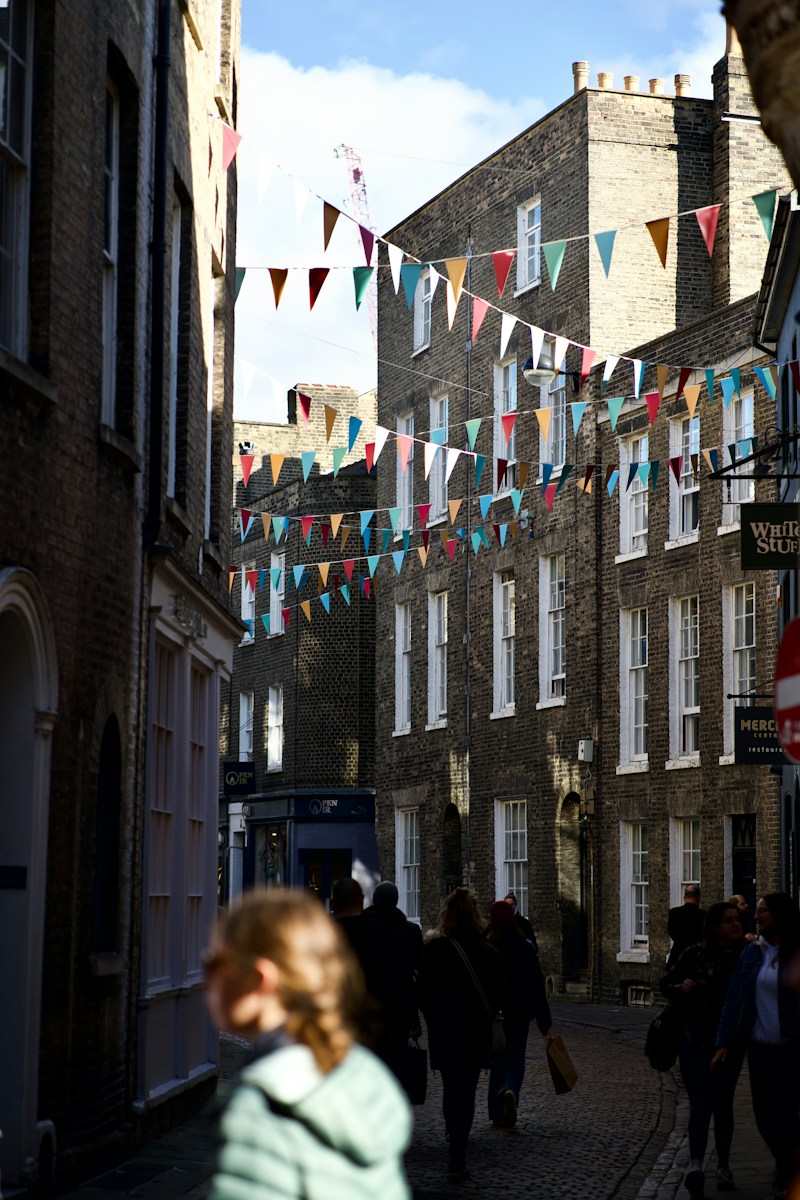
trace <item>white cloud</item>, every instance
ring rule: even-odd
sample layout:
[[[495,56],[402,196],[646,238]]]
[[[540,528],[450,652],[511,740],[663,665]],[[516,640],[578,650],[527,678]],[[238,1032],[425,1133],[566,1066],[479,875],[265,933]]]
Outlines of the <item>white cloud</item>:
[[[293,187],[287,171],[333,204],[351,212],[349,177],[344,160],[334,157],[334,148],[343,143],[354,147],[362,158],[373,227],[381,234],[430,198],[465,170],[539,118],[545,110],[541,100],[498,101],[458,81],[423,73],[402,75],[361,62],[344,61],[335,68],[299,69],[279,56],[242,49],[239,130],[244,135],[238,154],[238,263],[249,268],[236,309],[236,414],[242,419],[283,420],[286,414],[277,401],[270,375],[289,387],[298,381],[347,384],[365,390],[376,383],[376,363],[366,304],[355,314],[352,272],[332,270],[310,315],[306,271],[291,271],[279,312],[275,313],[269,274],[254,267],[352,265],[365,261],[356,226],[340,219],[326,255],[322,248],[322,204],[312,196],[299,229],[295,227]],[[258,200],[259,162],[278,162],[286,171],[274,171],[263,203]],[[453,253],[459,253],[462,230],[454,230]]]
[[[679,38],[662,36],[653,40],[653,52],[645,56],[637,55],[635,60],[618,58],[607,62],[597,63],[596,69],[611,71],[615,76],[615,87],[622,88],[624,75],[640,75],[640,90],[647,92],[649,78],[664,78],[666,94],[673,92],[675,74],[690,74],[692,82],[691,95],[708,98],[712,95],[711,76],[714,64],[723,56],[725,48],[725,23],[715,0],[682,0],[677,6],[686,12],[682,34]],[[666,16],[659,5],[637,5],[637,17],[649,12],[652,28],[663,34],[662,21],[658,15]],[[670,16],[674,22],[674,12]]]

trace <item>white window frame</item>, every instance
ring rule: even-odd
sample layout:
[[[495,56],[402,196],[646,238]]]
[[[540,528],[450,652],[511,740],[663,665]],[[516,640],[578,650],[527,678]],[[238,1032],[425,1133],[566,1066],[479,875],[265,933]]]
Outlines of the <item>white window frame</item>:
[[[620,611],[620,761],[617,773],[647,770],[649,765],[649,718],[648,710],[649,688],[649,609],[642,606]]]
[[[8,54],[24,67],[25,75],[21,136],[19,146],[13,147],[6,138],[0,136],[0,169],[7,172],[5,185],[8,191],[9,238],[7,246],[0,245],[0,256],[5,259],[7,271],[7,291],[0,291],[0,310],[10,313],[8,332],[4,334],[0,325],[0,345],[22,361],[27,359],[27,316],[30,209],[30,140],[32,120],[33,32],[34,11],[32,3],[22,0],[20,6],[25,12],[27,26],[24,62],[17,52],[4,44]],[[8,103],[6,114],[6,129],[11,130],[13,119],[12,102],[9,96],[10,88],[6,88]],[[15,8],[21,1],[15,0]]]
[[[691,454],[700,455],[700,427],[699,416],[686,416],[670,422],[670,445],[671,457],[681,455],[681,462],[678,487],[670,486],[670,540],[665,545],[666,550],[691,541],[697,541],[699,537],[699,471],[697,475],[692,471]]]
[[[493,581],[493,706],[492,718],[506,717],[515,715],[515,631],[516,613],[515,580],[513,570],[494,572]]]
[[[723,407],[723,455],[728,453],[727,446],[736,442],[736,460],[741,457],[738,446],[739,441],[752,439],[755,433],[754,416],[754,393],[752,389],[744,389],[740,396],[734,393],[729,407]],[[729,478],[723,482],[722,528],[726,530],[732,526],[738,528],[741,520],[741,505],[754,502],[755,496],[754,478]],[[735,464],[731,474],[735,476],[740,473]],[[748,464],[742,471],[752,471],[753,464]]]
[[[419,808],[405,808],[395,810],[395,877],[399,893],[399,907],[410,921],[420,925],[420,850],[421,846],[420,835]]]
[[[649,850],[648,823],[644,821],[622,821],[620,825],[620,950],[616,957],[618,962],[648,963],[650,959],[649,936]],[[640,923],[644,916],[644,932]]]
[[[282,612],[284,605],[286,578],[286,557],[284,552],[272,552],[270,560],[270,571],[277,569],[281,571],[278,589],[273,588],[271,573],[269,577],[270,599],[270,638],[283,635],[285,631],[284,620]]]
[[[674,598],[670,605],[670,759],[666,764],[668,769],[685,766],[698,766],[700,762],[699,738],[700,716],[700,646],[699,595]],[[697,734],[687,738],[688,730],[696,726]]]
[[[412,611],[410,601],[395,604],[395,712],[394,735],[410,733],[412,720]]]
[[[106,114],[104,160],[104,220],[102,334],[103,358],[101,411],[101,421],[108,426],[116,426],[117,317],[119,252],[119,194],[120,99],[117,88],[109,77],[106,82]]]
[[[239,692],[239,762],[253,762],[254,732],[254,692]]]
[[[517,294],[541,283],[541,196],[536,196],[517,207],[517,221],[516,290]]]
[[[432,289],[432,279],[431,272],[428,267],[424,267],[416,285],[413,308],[413,355],[430,347],[431,341]]]
[[[499,897],[505,896],[509,891],[513,891],[517,899],[517,911],[524,916],[528,916],[529,884],[528,837],[527,824],[527,802],[523,799],[516,798],[505,800],[495,800],[495,894]]]
[[[167,461],[167,496],[174,498],[176,486],[177,446],[178,370],[178,359],[180,316],[181,239],[182,235],[182,206],[175,196],[172,211],[170,321],[168,415]]]
[[[539,698],[537,709],[566,704],[566,614],[565,557],[563,553],[539,557]],[[561,671],[554,670],[560,661]]]
[[[447,451],[444,445],[436,454],[429,473],[429,501],[431,506],[428,519],[429,523],[443,519],[447,516],[448,488],[446,477],[446,469]],[[430,399],[430,432],[444,430],[444,444],[448,442],[449,403],[447,394]]]
[[[400,530],[413,528],[413,511],[414,493],[413,482],[414,460],[414,413],[407,413],[397,418],[397,435],[411,437],[411,448],[405,473],[403,470],[399,452],[396,456],[396,506],[402,509],[399,528],[395,537],[397,541],[402,535]]]
[[[540,388],[541,407],[551,409],[551,416],[546,439],[540,432],[540,471],[542,462],[553,465],[554,473],[560,471],[566,461],[566,376],[562,370],[555,374],[550,382]]]
[[[189,784],[187,791],[186,836],[184,859],[186,866],[186,905],[185,972],[187,976],[202,971],[202,951],[207,942],[206,907],[208,853],[207,825],[209,812],[208,801],[210,702],[213,689],[211,674],[195,660],[190,665],[189,746]]]
[[[252,621],[252,633],[247,629],[241,637],[240,645],[252,644],[255,639],[256,604],[255,589],[251,587],[248,581],[248,572],[252,572],[255,568],[255,562],[242,563],[241,572],[241,618],[243,622]]]
[[[670,874],[670,906],[682,905],[685,888],[691,884],[700,886],[701,882],[702,861],[701,854],[701,822],[699,817],[694,816],[670,818],[669,831]]]
[[[267,773],[283,771],[284,727],[284,708],[283,689],[282,685],[270,685],[268,689],[267,728]]]
[[[448,704],[447,683],[448,619],[448,591],[428,592],[428,720],[427,729],[441,728],[447,725]]]
[[[649,461],[649,433],[641,433],[620,442],[620,479],[619,483],[620,511],[620,533],[619,558],[642,557],[648,553],[649,499],[648,487],[643,483],[637,471],[628,489],[627,484],[631,466],[635,463],[645,463]]]
[[[723,754],[720,759],[720,765],[728,765],[734,762],[734,710],[738,707],[750,707],[755,703],[756,673],[756,607],[755,584],[749,580],[723,588],[722,597],[723,725]],[[750,698],[725,699],[729,695],[738,697],[746,691],[751,692]]]
[[[150,708],[151,736],[151,785],[149,791],[149,842],[147,891],[146,974],[148,994],[170,987],[173,975],[173,890],[175,886],[175,836],[178,794],[176,785],[179,771],[177,737],[180,719],[179,680],[179,655],[175,648],[159,640],[156,644],[153,696]]]
[[[516,422],[507,446],[505,440],[502,423],[502,416],[517,410],[518,401],[517,390],[517,360],[513,356],[494,366],[493,380],[494,414],[494,448],[492,482],[492,488],[495,495],[500,496],[507,495],[516,485],[517,481]],[[508,466],[504,478],[498,485],[497,476],[497,464],[499,458],[506,459]]]

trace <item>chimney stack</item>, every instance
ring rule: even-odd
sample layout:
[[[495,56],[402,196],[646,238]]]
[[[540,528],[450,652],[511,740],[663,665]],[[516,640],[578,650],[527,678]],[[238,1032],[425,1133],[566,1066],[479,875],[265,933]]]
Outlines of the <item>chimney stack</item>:
[[[683,97],[690,95],[691,83],[691,76],[687,74],[676,74],[674,77],[675,93],[676,97]]]
[[[639,92],[640,77],[637,75],[626,75],[624,78],[625,88],[626,92]]]
[[[651,78],[649,81],[649,90],[651,95],[662,95],[664,91],[664,80],[661,78]]]
[[[572,64],[573,77],[574,81],[574,95],[588,87],[589,71],[589,63],[586,61],[577,61]]]
[[[605,90],[613,89],[613,82],[614,78],[613,73],[605,72],[599,72],[597,77],[599,90]]]

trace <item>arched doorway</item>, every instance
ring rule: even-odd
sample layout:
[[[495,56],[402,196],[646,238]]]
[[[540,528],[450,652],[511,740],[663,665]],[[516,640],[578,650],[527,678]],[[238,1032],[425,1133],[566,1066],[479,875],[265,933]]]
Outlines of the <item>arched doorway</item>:
[[[589,856],[588,835],[585,825],[580,819],[580,796],[573,792],[565,797],[561,807],[559,826],[560,841],[559,864],[559,892],[561,923],[562,973],[564,981],[577,981],[589,967],[588,923],[589,885]]]
[[[446,808],[443,820],[442,840],[443,884],[443,897],[447,897],[454,887],[460,886],[463,881],[461,818],[457,808],[454,804],[450,803]]]
[[[13,986],[0,989],[0,1129],[0,1168],[5,1186],[28,1182],[35,1171],[43,1130],[37,1122],[38,1063],[50,778],[50,745],[57,701],[57,680],[55,650],[46,602],[33,575],[21,569],[0,570],[0,771],[2,803],[0,807],[0,961]]]

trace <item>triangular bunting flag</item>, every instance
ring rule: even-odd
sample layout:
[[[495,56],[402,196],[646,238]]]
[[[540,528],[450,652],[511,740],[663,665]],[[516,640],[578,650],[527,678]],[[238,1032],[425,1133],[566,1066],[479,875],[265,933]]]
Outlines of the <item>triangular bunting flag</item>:
[[[678,383],[675,398],[676,402],[680,397],[684,390],[686,382],[692,371],[692,369],[687,367],[680,368]]]
[[[502,251],[497,251],[492,254],[492,260],[497,284],[498,294],[498,298],[502,297],[503,292],[513,260],[515,252],[514,250],[506,250]]]
[[[549,463],[541,463],[542,489],[542,493],[544,496],[553,471],[553,464]]]
[[[312,619],[311,614],[311,600],[305,600],[300,602],[300,608],[304,614],[308,622],[310,623]]]
[[[528,475],[530,470],[531,464],[530,462],[523,460],[518,460],[518,488],[521,493],[524,490]]]
[[[448,483],[453,470],[462,452],[456,448],[448,447],[447,451],[447,455],[445,475],[445,484]]]
[[[367,560],[370,579],[374,576],[375,571],[380,560],[380,555],[375,554],[367,556]]]
[[[272,517],[268,514],[261,514],[265,541],[269,541],[270,528]]]
[[[735,388],[735,383],[733,378],[726,376],[721,379],[720,382],[723,394],[724,402],[726,409],[730,406],[733,396]]]
[[[225,122],[221,122],[222,128],[222,162],[223,172],[227,172],[236,154],[239,145],[243,136]]]
[[[240,458],[243,485],[247,487],[252,470],[255,456],[251,454],[247,455],[243,454]]]
[[[266,634],[269,636],[270,634],[270,614],[262,614],[262,620]]]
[[[695,412],[701,387],[703,385],[697,384],[689,385],[684,388],[684,396],[690,417],[693,417]]]
[[[271,278],[274,296],[276,311],[278,308],[288,276],[288,269],[282,268],[269,268],[269,273]]]
[[[465,256],[460,258],[446,259],[445,264],[449,279],[452,285],[453,294],[456,307],[460,298],[467,267],[468,260]]]
[[[556,489],[556,495],[560,492],[564,485],[573,468],[571,464],[567,463],[563,463],[561,472]]]
[[[606,277],[609,275],[616,233],[615,229],[604,232],[595,234],[594,237],[604,270]]]
[[[489,549],[489,543],[487,534],[483,525],[478,526],[476,531],[481,540],[487,549]]]
[[[647,406],[650,424],[652,426],[654,422],[662,399],[657,391],[644,394]]]
[[[359,227],[367,265],[371,264],[375,238],[373,232],[365,226],[361,225]]]
[[[499,457],[497,458],[496,485],[496,491],[500,490],[504,481],[508,465],[508,460]]]
[[[324,407],[326,434],[326,442],[329,444],[335,422],[338,414],[337,410],[326,404]]]
[[[570,405],[572,413],[573,433],[577,437],[583,416],[587,407],[587,402],[572,402]]]
[[[426,565],[429,552],[428,547],[421,545],[417,546],[417,550],[420,560],[423,569]]]
[[[334,477],[337,477],[347,453],[347,447],[337,447],[332,449],[333,469],[333,473]]]
[[[374,268],[367,266],[359,266],[353,268],[353,275],[354,281],[356,310],[358,311],[369,287]]]
[[[418,517],[421,529],[424,529],[426,526],[431,507],[430,503],[417,505]]]
[[[752,197],[754,203],[757,209],[767,239],[771,241],[775,206],[776,190],[770,190]]]
[[[423,545],[427,548],[429,547],[430,537],[430,531],[426,529],[422,529],[420,534]],[[446,530],[440,530],[440,538],[442,535],[446,536]]]
[[[317,268],[309,268],[309,287],[310,309],[312,311],[322,287],[329,272],[329,268]]]
[[[349,419],[348,440],[348,452],[352,452],[362,425],[361,419],[351,415]]]
[[[582,389],[589,375],[596,356],[596,350],[584,346],[582,354],[582,359],[580,373],[580,380],[579,387]]]
[[[406,263],[401,265],[400,271],[400,275],[406,299],[408,309],[412,308],[414,301],[417,285],[419,281],[423,267],[423,263]]]
[[[399,576],[402,567],[406,552],[406,549],[400,549],[393,552],[392,555],[396,572]]]
[[[255,593],[259,577],[259,570],[251,570],[246,572],[246,576],[247,584],[253,594]]]
[[[340,591],[342,596],[348,606],[350,606],[351,601],[350,598],[350,587],[349,582],[341,585]]]
[[[713,403],[714,397],[714,393],[715,371],[712,369],[705,369],[706,384],[708,393],[709,401]]]
[[[774,399],[776,394],[776,388],[775,383],[770,373],[760,366],[755,366],[753,369],[765,389],[771,398]]]
[[[657,378],[657,388],[660,399],[663,400],[663,396],[669,370],[668,364],[657,364],[656,368]]]
[[[437,452],[439,448],[434,442],[426,442],[422,448],[422,452],[424,460],[424,469],[423,473],[426,479],[427,479],[431,472],[431,468]]]
[[[285,460],[285,454],[274,452],[270,454],[270,458],[273,486],[277,486],[282,467]]]
[[[301,451],[301,459],[304,482],[307,482],[316,457],[316,452],[312,450],[310,451]]]
[[[480,535],[476,532],[471,533],[471,539],[474,555],[478,553],[480,548],[481,542]]]
[[[616,367],[620,356],[608,355],[605,361],[602,379],[602,390],[604,391]]]
[[[607,481],[606,486],[609,497],[612,496],[619,478],[620,473],[618,469],[614,468],[612,471]]]
[[[479,489],[481,477],[485,466],[486,459],[485,455],[475,454],[475,490]]]
[[[487,302],[474,295],[472,310],[472,332],[471,339],[474,344],[480,329],[489,307]]]
[[[395,294],[397,294],[400,284],[400,272],[403,256],[403,250],[391,243],[387,243],[387,248],[391,273]]]
[[[741,374],[740,369],[732,367],[730,370],[730,374],[733,381],[736,392],[740,400],[741,398],[740,378]]]
[[[531,326],[531,344],[532,362],[535,370],[538,366],[544,342],[545,335],[545,331],[535,326]]]
[[[651,467],[651,462],[649,462],[638,464],[638,475],[643,487],[647,488]]]
[[[709,256],[713,254],[716,231],[721,204],[696,209],[695,215],[703,237]]]
[[[237,301],[246,273],[246,267],[236,267],[235,272],[235,302]]]
[[[656,460],[649,464],[651,468],[650,475],[650,480],[653,491],[655,491],[657,484],[659,472],[660,464],[658,460]]]
[[[556,241],[558,242],[543,243],[542,248],[547,265],[550,281],[552,291],[555,291],[563,259],[566,246],[566,241]]]
[[[566,353],[569,346],[571,344],[568,338],[560,336],[556,336],[554,340],[554,368],[556,372],[560,372],[563,368]]]
[[[666,268],[666,262],[669,233],[669,218],[662,218],[645,223],[657,251],[663,268]]]
[[[399,523],[403,512],[403,508],[398,506],[388,509],[392,531],[394,534],[398,534]]]
[[[340,210],[324,200],[323,205],[323,221],[324,243],[324,249],[327,251],[333,231],[340,215]]]
[[[505,355],[509,340],[517,320],[513,315],[503,312],[501,319],[501,331],[500,354],[502,360]]]
[[[552,413],[552,409],[548,407],[533,409],[539,424],[542,439],[546,442],[548,437]]]
[[[326,613],[330,616],[330,594],[327,592],[320,594],[319,599],[325,609]]]
[[[376,424],[374,438],[375,450],[373,463],[377,463],[379,457],[383,449],[389,434],[389,430]]]
[[[677,455],[669,458],[668,463],[670,469],[677,483],[679,483],[682,463],[682,455]]]
[[[362,536],[369,525],[374,514],[374,510],[364,510],[360,512],[360,531]]]
[[[330,530],[330,525],[324,519],[321,523],[321,534],[324,549],[327,549],[329,540]]]
[[[448,330],[452,330],[457,307],[457,301],[453,290],[452,283],[448,279],[446,291],[446,303]]]
[[[382,528],[381,532],[382,542],[381,553],[385,554],[387,550],[392,534],[390,529]]]
[[[634,388],[634,396],[638,400],[646,366],[646,363],[641,360],[632,360]]]
[[[625,489],[626,493],[628,492],[634,479],[638,476],[640,464],[634,461],[629,464],[628,477]]]
[[[323,587],[326,587],[329,573],[330,563],[328,562],[324,562],[317,564],[319,573]]]
[[[557,491],[557,486],[554,482],[546,488],[544,494],[547,507],[550,512],[552,512],[554,501]]]
[[[303,394],[298,392],[297,397],[300,404],[301,414],[304,425],[308,425],[310,415],[311,403],[311,398]]]
[[[413,446],[413,439],[407,435],[397,435],[396,441],[398,453],[401,462],[403,474],[406,471]]]
[[[612,397],[607,400],[611,429],[613,433],[616,429],[617,422],[622,408],[625,402],[625,397]]]
[[[716,473],[718,465],[718,453],[716,448],[711,448],[702,450],[702,454],[712,472]]]
[[[507,449],[511,439],[517,417],[517,412],[504,413],[501,417],[501,421],[503,432],[505,445]]]
[[[302,535],[307,545],[310,545],[311,537],[314,521],[314,516],[302,516],[301,519]]]
[[[367,472],[371,472],[374,464],[374,456],[375,446],[374,442],[367,442],[365,445],[365,456]]]
[[[523,496],[523,492],[516,488],[511,491],[510,495],[514,509],[515,514],[519,516],[519,513]]]
[[[296,590],[300,591],[304,585],[305,581],[305,571],[306,569],[304,565],[295,565],[293,568],[294,581]]]
[[[466,421],[465,426],[470,451],[474,451],[476,439],[481,425],[481,418],[474,418]]]
[[[333,537],[336,538],[343,518],[344,513],[330,514],[330,526]]]
[[[485,520],[492,503],[493,497],[490,495],[482,495],[478,497],[479,501],[479,506],[482,520]]]
[[[459,512],[462,504],[462,499],[454,499],[448,501],[449,522],[451,526],[455,524]]]
[[[282,572],[281,568],[270,568],[270,573],[271,589],[277,593],[280,587]]]
[[[457,545],[457,539],[448,539],[446,546],[446,550],[448,554],[449,558],[451,562],[454,560],[454,556]]]

